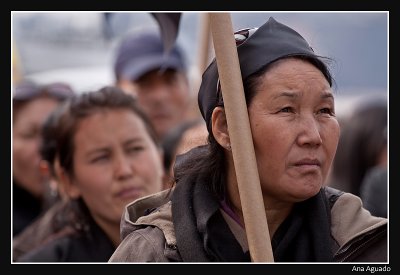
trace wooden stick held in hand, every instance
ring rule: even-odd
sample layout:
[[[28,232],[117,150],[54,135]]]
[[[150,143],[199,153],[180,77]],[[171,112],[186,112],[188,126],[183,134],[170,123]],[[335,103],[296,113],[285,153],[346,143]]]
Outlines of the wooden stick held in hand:
[[[253,262],[274,262],[273,256],[264,204],[262,194],[252,138],[240,69],[235,40],[233,34],[231,18],[229,13],[210,13],[210,24],[214,46],[217,65],[224,101],[225,110],[231,143],[233,157],[240,196],[250,254]]]

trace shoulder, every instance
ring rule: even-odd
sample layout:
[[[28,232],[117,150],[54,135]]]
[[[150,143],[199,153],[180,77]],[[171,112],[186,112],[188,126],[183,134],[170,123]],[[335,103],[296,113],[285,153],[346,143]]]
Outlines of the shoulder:
[[[55,219],[60,217],[61,213],[61,204],[62,203],[58,202],[55,204],[41,216],[35,221],[27,227],[17,236],[13,240],[13,258],[16,260],[22,255],[54,238],[57,235],[61,235],[71,231],[70,228],[63,227],[62,229],[56,231],[54,224]]]
[[[112,262],[155,262],[178,261],[180,260],[179,253],[177,253],[175,232],[172,220],[171,206],[171,202],[167,202],[166,204],[154,209],[147,215],[141,217],[133,224],[134,228],[125,237],[113,254],[109,261]]]
[[[156,227],[161,230],[167,242],[167,244],[171,246],[176,245],[176,240],[173,222],[172,218],[171,201],[170,201],[159,207],[154,209],[150,214],[140,217],[135,224],[139,226],[147,226]]]
[[[20,262],[59,262],[66,261],[66,258],[70,249],[71,245],[72,236],[65,236],[54,240],[46,244],[32,250],[20,257],[17,261]]]
[[[329,201],[335,202],[331,206],[331,228],[332,236],[341,250],[350,245],[354,246],[358,243],[363,243],[363,248],[358,251],[369,254],[372,250],[367,248],[367,246],[372,246],[379,247],[382,255],[387,245],[387,220],[388,219],[374,216],[367,210],[363,206],[361,199],[353,194],[339,191],[338,192],[331,188],[327,192],[331,194],[333,199]]]
[[[170,261],[167,257],[168,254],[174,254],[175,248],[174,246],[169,246],[166,241],[162,231],[157,227],[147,226],[134,231],[127,235],[114,252],[109,261],[110,262],[166,262]]]
[[[169,200],[172,190],[164,190],[164,191],[154,194],[138,199],[127,205],[124,211],[121,222],[121,238],[123,239],[134,230],[138,229],[137,228],[146,224],[160,223],[160,221],[165,221],[172,220]]]
[[[20,262],[107,262],[114,250],[114,247],[106,235],[97,229],[92,228],[89,232],[77,231],[73,231],[65,235],[59,236],[55,236],[55,238],[21,256],[18,260]]]
[[[334,252],[336,256],[336,260],[341,259],[341,261],[363,261],[368,262],[373,261],[377,262],[386,261],[387,255],[387,219],[372,215],[369,211],[364,208],[361,200],[358,196],[328,187],[324,187],[325,194],[330,205],[331,223],[331,234],[335,242]]]

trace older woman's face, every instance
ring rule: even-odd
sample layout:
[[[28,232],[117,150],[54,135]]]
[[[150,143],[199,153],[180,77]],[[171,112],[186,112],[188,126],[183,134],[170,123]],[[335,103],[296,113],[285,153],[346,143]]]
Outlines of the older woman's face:
[[[256,94],[249,106],[249,116],[263,195],[279,201],[295,202],[304,200],[318,193],[326,178],[337,148],[339,136],[339,126],[334,113],[334,99],[329,84],[321,72],[310,63],[297,59],[292,58],[280,60],[262,76],[261,83],[256,90]]]
[[[162,190],[162,182],[163,170],[160,153],[147,131],[143,121],[130,110],[120,109],[122,110],[110,110],[96,113],[81,120],[77,128],[74,138],[74,175],[71,180],[76,197],[82,197],[90,210],[96,221],[102,221],[102,223],[119,223],[125,205],[136,199]]]

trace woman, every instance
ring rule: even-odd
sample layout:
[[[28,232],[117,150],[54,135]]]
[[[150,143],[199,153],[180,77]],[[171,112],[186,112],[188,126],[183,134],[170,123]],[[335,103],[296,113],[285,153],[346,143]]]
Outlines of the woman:
[[[256,30],[248,29],[237,32],[235,36],[238,47],[238,52],[261,186],[275,262],[386,261],[386,219],[371,216],[362,206],[359,198],[330,188],[323,187],[335,154],[339,137],[339,127],[335,114],[332,78],[326,66],[318,57],[304,39],[292,29],[270,18],[265,24]],[[213,261],[228,262],[250,261],[249,252],[234,168],[229,134],[218,79],[215,59],[204,73],[199,93],[199,106],[209,132],[209,144],[191,150],[176,161],[175,171],[176,185],[171,196],[166,199],[160,194],[139,200],[127,206],[122,232],[123,240],[110,259],[111,262],[125,261],[154,262],[170,261],[203,262]],[[154,209],[150,214],[138,218],[137,213],[143,213],[145,208]]]
[[[48,186],[47,197],[50,197],[45,200],[51,202],[51,207],[47,210],[32,223],[25,228],[18,236],[13,238],[13,260],[15,261],[24,254],[45,242],[54,233],[62,229],[54,226],[53,220],[62,215],[64,207],[64,202],[61,190],[59,190],[59,177],[57,172],[58,162],[56,143],[57,143],[57,131],[58,117],[62,112],[62,108],[57,108],[56,110],[52,111],[43,124],[41,131],[41,142],[39,148],[41,160],[40,163],[40,167],[43,174],[47,176]]]
[[[125,205],[139,198],[162,190],[163,169],[161,156],[162,152],[156,142],[156,135],[148,120],[139,109],[134,99],[117,88],[106,87],[96,92],[83,94],[64,106],[63,112],[58,119],[57,152],[61,174],[60,178],[63,186],[63,190],[70,200],[70,207],[65,209],[64,219],[62,223],[63,227],[53,240],[21,257],[18,261],[41,262],[106,262],[120,242],[120,220]]]
[[[44,196],[46,188],[44,179],[40,172],[40,160],[39,147],[41,139],[40,133],[42,125],[50,113],[58,107],[60,103],[67,99],[72,97],[74,93],[68,85],[63,83],[53,83],[46,85],[38,85],[32,82],[24,81],[15,86],[13,97],[13,204],[13,236],[15,237],[41,214],[45,208],[44,202]]]

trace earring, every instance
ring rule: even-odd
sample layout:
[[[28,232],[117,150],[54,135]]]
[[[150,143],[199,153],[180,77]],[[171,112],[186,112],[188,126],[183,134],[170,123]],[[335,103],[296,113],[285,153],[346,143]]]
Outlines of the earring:
[[[231,145],[228,143],[226,146],[227,150],[231,151]]]

